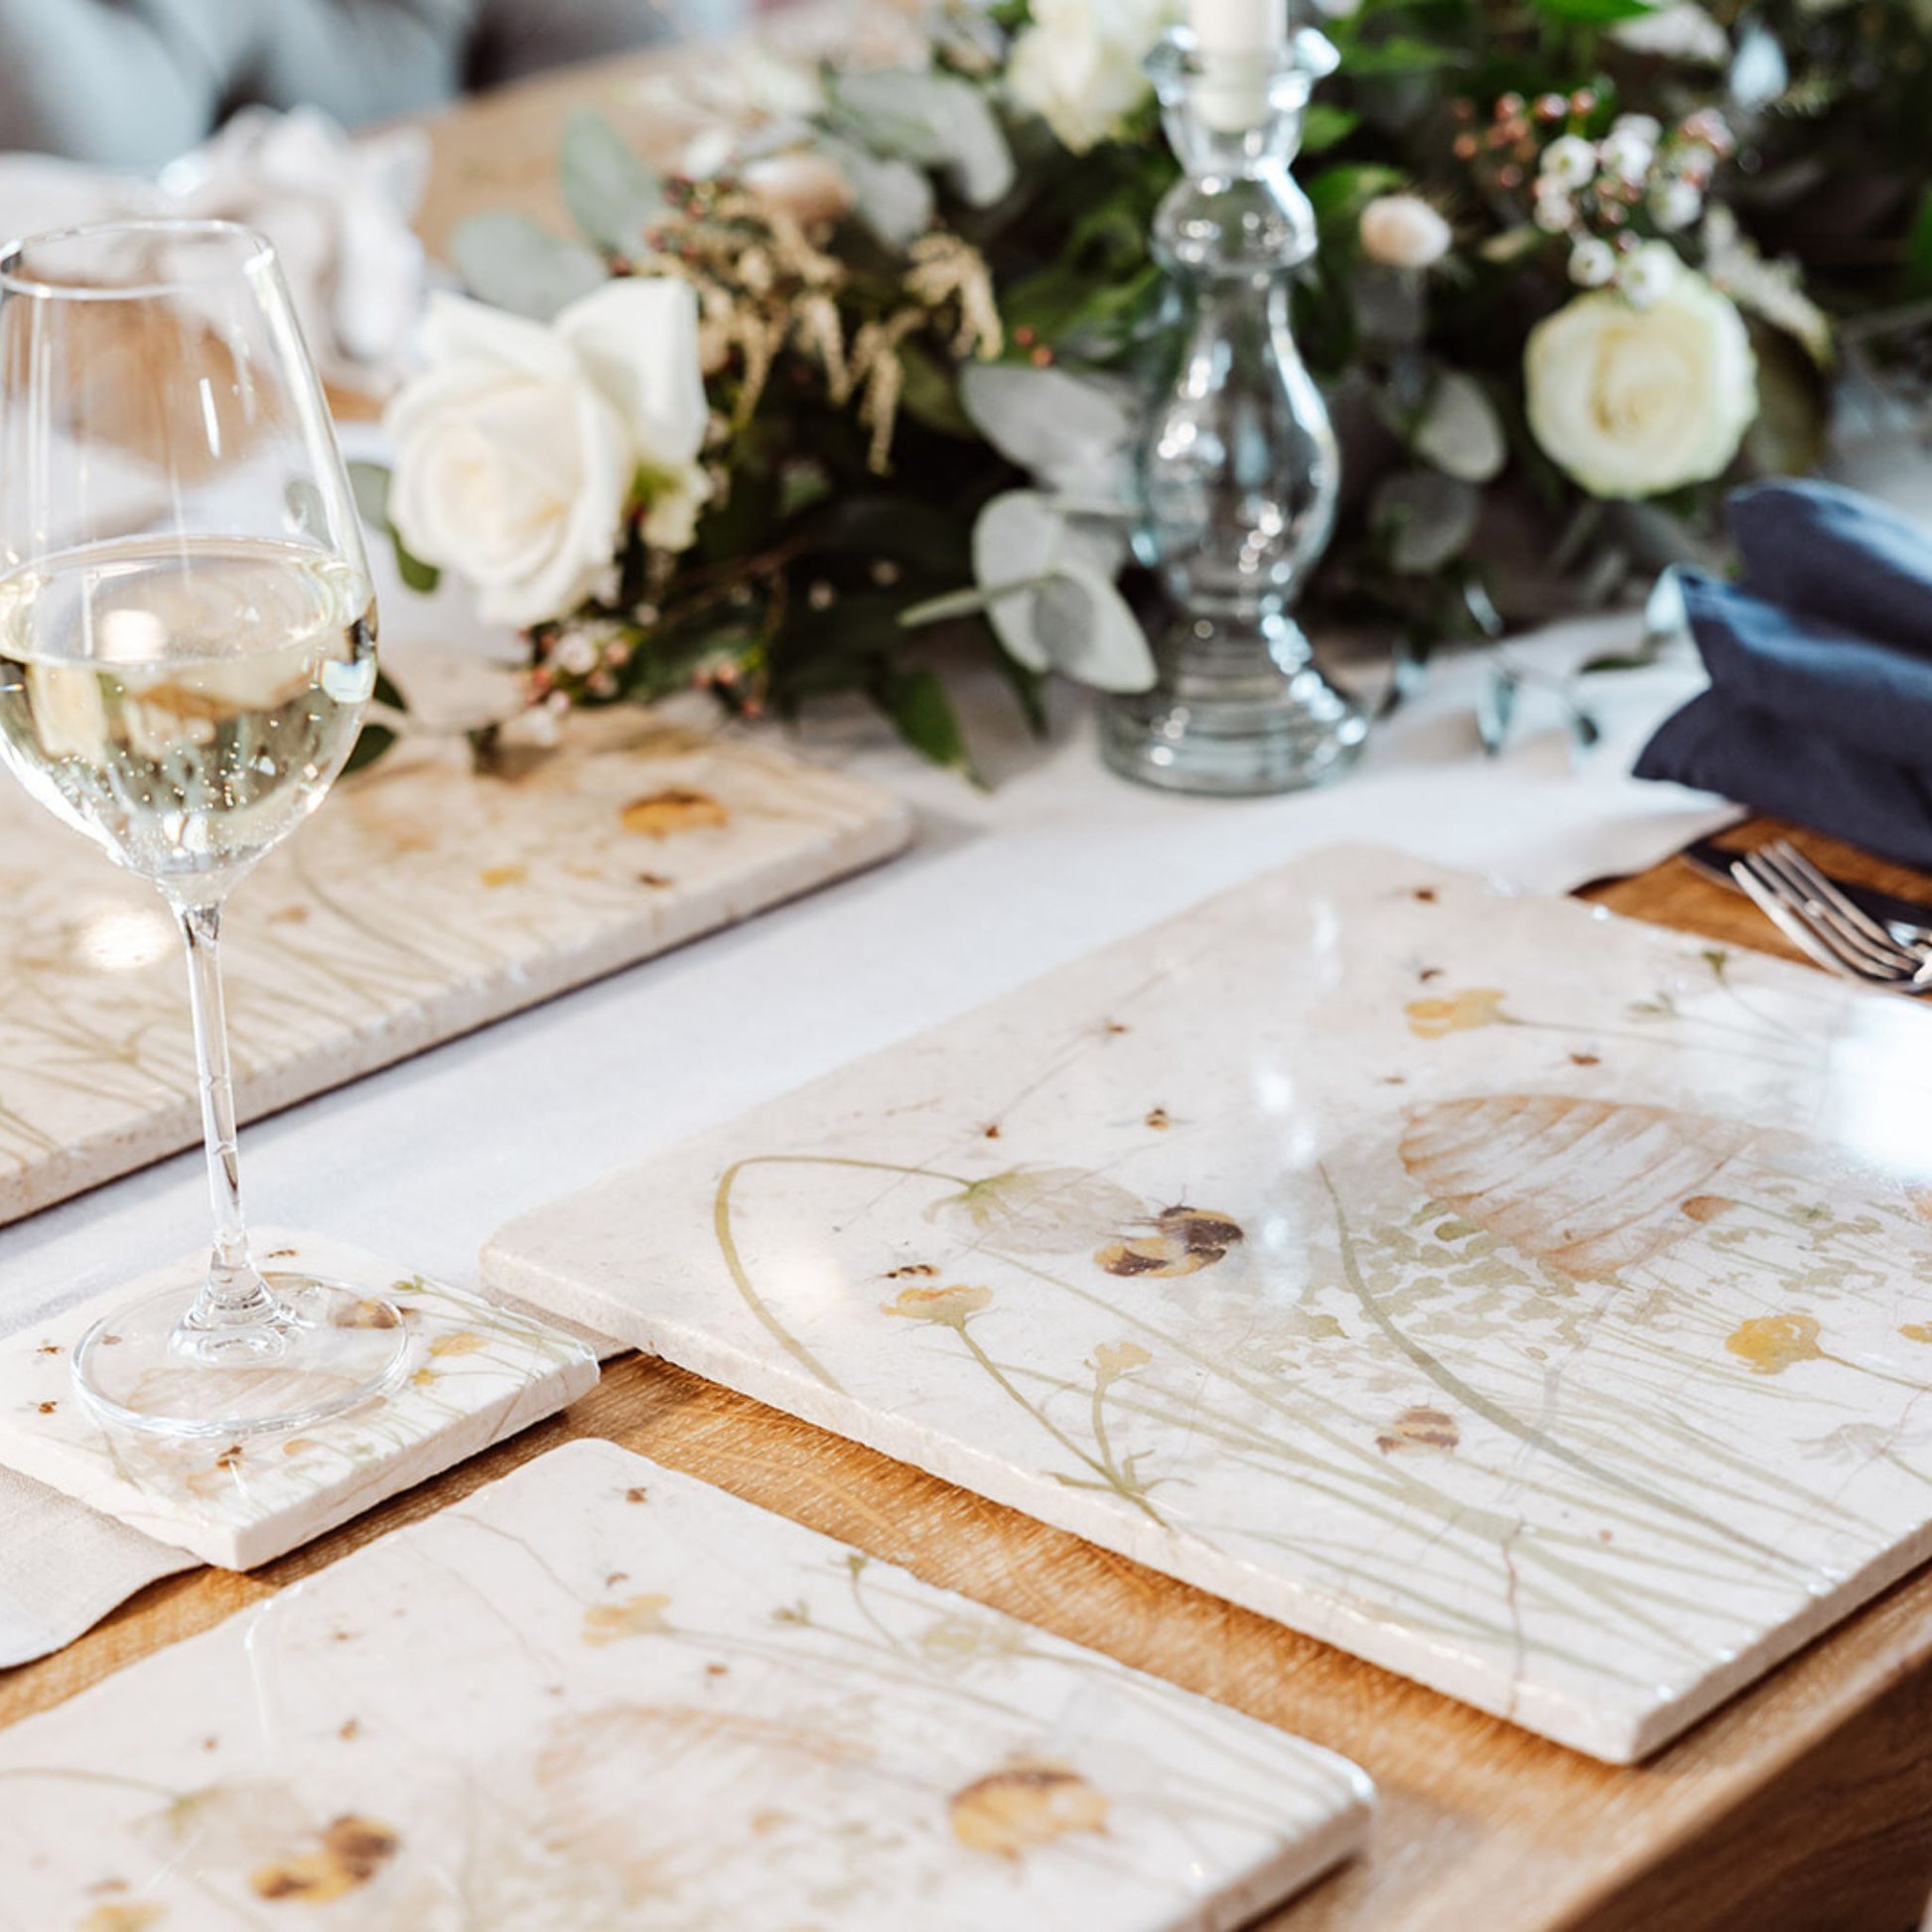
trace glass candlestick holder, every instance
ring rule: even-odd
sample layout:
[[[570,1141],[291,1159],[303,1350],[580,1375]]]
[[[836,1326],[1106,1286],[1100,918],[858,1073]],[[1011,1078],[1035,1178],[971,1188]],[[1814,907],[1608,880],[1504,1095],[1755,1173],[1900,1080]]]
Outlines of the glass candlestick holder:
[[[1152,250],[1170,278],[1177,314],[1171,352],[1153,389],[1137,455],[1143,517],[1136,550],[1161,579],[1173,613],[1155,649],[1159,678],[1152,691],[1111,699],[1102,719],[1105,760],[1124,775],[1173,790],[1226,794],[1271,793],[1316,784],[1344,769],[1367,734],[1365,713],[1322,676],[1290,607],[1330,536],[1338,482],[1338,452],[1324,403],[1303,364],[1291,328],[1292,280],[1316,247],[1313,211],[1291,174],[1312,81],[1333,69],[1334,49],[1309,29],[1272,51],[1229,55],[1201,53],[1185,29],[1175,29],[1149,58],[1169,139],[1186,172],[1160,206]]]

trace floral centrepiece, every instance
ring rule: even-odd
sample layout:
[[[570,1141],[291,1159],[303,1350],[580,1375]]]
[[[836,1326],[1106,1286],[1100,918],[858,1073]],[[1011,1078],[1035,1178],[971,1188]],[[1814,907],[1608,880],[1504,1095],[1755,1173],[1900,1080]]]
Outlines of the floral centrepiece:
[[[969,755],[928,648],[942,634],[987,652],[1036,724],[1046,672],[1125,691],[1152,680],[1134,552],[1137,401],[1168,350],[1169,314],[1147,244],[1151,212],[1174,177],[1141,64],[1179,11],[1173,0],[1005,0],[935,7],[885,66],[835,59],[814,69],[761,55],[705,89],[712,121],[660,172],[594,117],[571,123],[560,162],[579,240],[500,214],[471,221],[452,247],[475,301],[439,300],[424,330],[424,365],[391,404],[395,475],[372,490],[419,585],[448,568],[476,586],[484,614],[528,632],[523,734],[544,741],[574,706],[652,700],[696,683],[742,714],[859,690],[931,759],[966,767]],[[1932,215],[1919,211],[1911,142],[1932,94],[1922,36],[1876,0],[1782,5],[1366,0],[1323,6],[1341,65],[1309,111],[1301,170],[1321,233],[1295,322],[1344,443],[1338,534],[1305,601],[1316,624],[1369,625],[1416,649],[1636,593],[1661,564],[1709,550],[1715,497],[1737,475],[1811,463],[1840,361],[1832,313],[1856,313],[1861,373],[1912,340],[1885,307],[1932,285]],[[1823,214],[1817,175],[1824,155],[1857,174],[1856,209]]]

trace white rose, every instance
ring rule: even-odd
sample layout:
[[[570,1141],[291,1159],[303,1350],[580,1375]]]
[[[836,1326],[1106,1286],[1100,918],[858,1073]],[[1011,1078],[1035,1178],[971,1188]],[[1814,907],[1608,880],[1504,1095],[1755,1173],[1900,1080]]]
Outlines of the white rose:
[[[1064,146],[1077,155],[1114,136],[1151,91],[1143,63],[1178,13],[1177,0],[1035,0],[1032,24],[1015,41],[1009,61],[1008,86],[1017,104],[1041,116]]]
[[[1729,464],[1757,411],[1756,365],[1744,326],[1735,306],[1700,276],[1686,269],[1651,307],[1640,310],[1612,291],[1579,297],[1532,332],[1526,350],[1527,405],[1531,429],[1547,454],[1587,491],[1602,497],[1644,497],[1715,478]]]
[[[686,545],[708,487],[698,463],[708,416],[698,358],[695,297],[689,286],[668,278],[624,278],[594,291],[546,326],[447,294],[433,297],[420,337],[426,364],[393,398],[384,421],[396,453],[388,512],[405,546],[423,561],[454,571],[475,586],[484,620],[522,626],[558,618],[611,586],[625,509],[640,479],[646,489],[645,539],[669,549]]]
[[[1362,252],[1371,260],[1387,266],[1421,269],[1437,263],[1449,250],[1452,236],[1449,223],[1433,207],[1415,195],[1400,194],[1374,198],[1362,210],[1358,232]]]

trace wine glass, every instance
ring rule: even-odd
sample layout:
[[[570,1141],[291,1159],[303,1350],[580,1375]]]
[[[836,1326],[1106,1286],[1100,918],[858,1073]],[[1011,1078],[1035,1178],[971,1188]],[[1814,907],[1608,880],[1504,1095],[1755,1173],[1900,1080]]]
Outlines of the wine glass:
[[[0,756],[36,800],[162,892],[185,942],[215,1237],[207,1264],[115,1311],[82,1337],[71,1362],[76,1391],[100,1419],[170,1437],[227,1436],[306,1425],[372,1399],[400,1376],[407,1339],[397,1309],[367,1287],[258,1269],[250,1255],[238,1180],[234,1100],[217,958],[222,906],[233,885],[317,806],[352,749],[375,679],[373,595],[357,519],[325,403],[270,243],[231,222],[152,220],[86,227],[18,241],[0,252]]]

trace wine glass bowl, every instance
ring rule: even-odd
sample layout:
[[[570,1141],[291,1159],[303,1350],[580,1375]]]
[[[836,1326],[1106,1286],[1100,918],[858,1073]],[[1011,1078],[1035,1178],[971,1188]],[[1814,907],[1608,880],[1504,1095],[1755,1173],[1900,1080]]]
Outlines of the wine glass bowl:
[[[257,1268],[248,1248],[236,1168],[233,1090],[216,953],[222,905],[237,880],[316,808],[350,754],[375,682],[375,609],[358,523],[330,419],[269,243],[223,221],[115,223],[15,242],[0,257],[0,757],[41,804],[164,895],[187,949],[215,1236],[207,1265],[98,1324],[75,1350],[76,1389],[103,1419],[165,1434],[207,1436],[303,1426],[381,1394],[401,1371],[407,1340],[395,1307],[366,1289]]]

